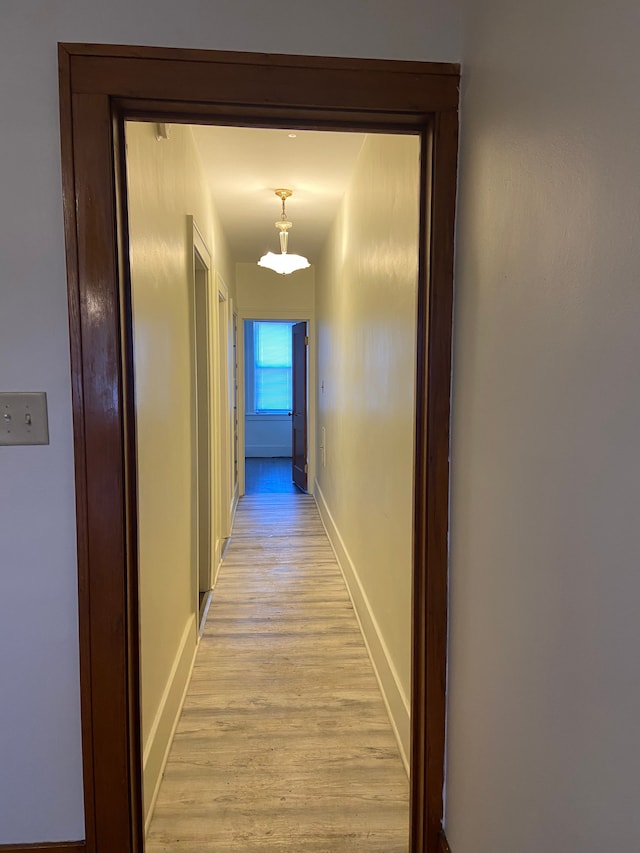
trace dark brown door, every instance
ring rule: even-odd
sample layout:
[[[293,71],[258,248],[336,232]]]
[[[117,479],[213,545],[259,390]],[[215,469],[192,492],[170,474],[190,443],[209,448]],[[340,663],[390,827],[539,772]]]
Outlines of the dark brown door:
[[[292,326],[292,475],[293,481],[300,489],[307,491],[308,484],[307,463],[307,349],[308,343],[306,322],[300,322]]]

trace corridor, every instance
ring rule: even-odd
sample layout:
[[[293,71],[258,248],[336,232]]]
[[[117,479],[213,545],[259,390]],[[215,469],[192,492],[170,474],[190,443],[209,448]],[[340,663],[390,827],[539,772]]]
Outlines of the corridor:
[[[239,503],[230,544],[220,572],[190,684],[147,837],[146,853],[232,853],[248,851],[407,853],[409,818],[407,777],[342,576],[312,497],[300,494],[266,494],[243,497]]]

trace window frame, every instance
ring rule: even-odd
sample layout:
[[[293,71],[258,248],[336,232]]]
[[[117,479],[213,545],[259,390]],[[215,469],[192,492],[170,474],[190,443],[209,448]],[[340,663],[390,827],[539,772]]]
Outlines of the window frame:
[[[267,417],[287,415],[291,412],[292,400],[292,350],[289,351],[289,393],[290,398],[288,407],[274,409],[258,408],[258,398],[256,377],[258,370],[267,370],[270,366],[258,366],[256,358],[256,346],[257,326],[275,324],[288,326],[290,331],[296,321],[283,319],[244,319],[244,326],[245,415]],[[284,369],[280,367],[276,369]]]

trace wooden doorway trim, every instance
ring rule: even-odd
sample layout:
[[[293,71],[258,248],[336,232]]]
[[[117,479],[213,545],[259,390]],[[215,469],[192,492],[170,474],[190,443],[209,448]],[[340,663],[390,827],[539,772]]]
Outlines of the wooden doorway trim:
[[[422,137],[421,236],[419,271],[413,626],[411,853],[437,853],[442,822],[446,701],[449,439],[454,233],[457,154],[459,69],[458,65],[113,46],[59,45],[62,163],[70,327],[76,475],[82,720],[87,853],[142,853],[141,778],[138,639],[136,482],[131,321],[123,136],[125,119],[222,123],[236,125],[417,133]]]

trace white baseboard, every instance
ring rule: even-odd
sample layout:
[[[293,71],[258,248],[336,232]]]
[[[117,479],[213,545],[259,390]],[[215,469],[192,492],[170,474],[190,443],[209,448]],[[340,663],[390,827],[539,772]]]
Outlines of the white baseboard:
[[[239,500],[239,485],[240,484],[236,483],[233,494],[231,503],[230,512],[230,535],[233,528],[234,521],[237,508]]]
[[[245,449],[245,457],[254,458],[277,457],[291,457],[292,450],[290,441],[285,445],[247,445]]]
[[[219,572],[223,562],[225,553],[230,541],[230,537],[225,537],[217,540],[214,555],[214,563],[212,575],[212,589],[214,589],[217,583]]]
[[[410,734],[410,712],[408,699],[401,685],[396,671],[354,564],[336,525],[317,480],[314,484],[314,496],[328,537],[331,543],[346,584],[381,691],[407,774],[409,774]]]
[[[202,635],[206,624],[209,609],[212,601],[213,589],[211,589],[206,594],[203,604],[200,606],[198,616],[198,642]]]
[[[143,761],[145,834],[149,827],[163,774],[192,673],[197,647],[197,637],[196,618],[193,614],[187,621],[180,642],[161,700],[144,748]]]
[[[222,552],[225,540],[224,539],[216,538],[215,547],[213,553],[213,557],[214,563],[212,577],[212,589],[215,585],[222,558]]]

